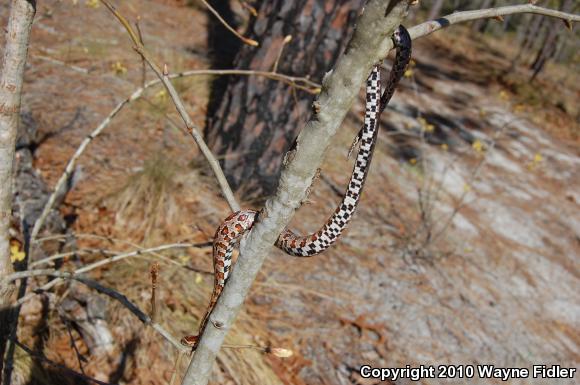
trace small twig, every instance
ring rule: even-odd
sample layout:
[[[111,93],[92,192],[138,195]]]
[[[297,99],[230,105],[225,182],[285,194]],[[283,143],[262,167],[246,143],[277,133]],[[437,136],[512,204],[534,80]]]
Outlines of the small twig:
[[[72,332],[71,322],[62,314],[60,314],[61,320],[65,325],[70,342],[70,346],[73,350],[77,359],[77,362],[80,370],[83,375],[86,375],[85,370],[84,372],[83,362],[87,362],[87,360],[81,353],[78,348]],[[59,309],[59,313],[62,313],[63,311]]]
[[[142,87],[137,90],[131,95],[116,106],[109,114],[83,141],[77,149],[74,155],[69,160],[64,172],[61,176],[56,184],[54,189],[44,207],[42,212],[36,221],[33,227],[30,238],[30,243],[33,244],[51,209],[52,209],[60,191],[64,188],[64,186],[74,169],[77,159],[82,155],[86,148],[96,136],[98,136],[104,128],[108,125],[115,115],[127,104],[141,96],[146,87]],[[149,86],[154,85],[150,82]]]
[[[169,75],[170,79],[195,75],[232,75],[255,76],[260,76],[283,82],[294,88],[296,88],[314,95],[318,95],[321,89],[321,85],[305,77],[297,77],[286,75],[271,71],[247,70],[227,69],[223,70],[211,69],[206,70],[190,70],[175,74]]]
[[[85,252],[92,252],[92,250],[84,249],[86,250],[78,250],[67,252],[54,254],[54,255],[40,259],[29,264],[28,267],[30,269],[36,267],[36,266],[49,263],[49,262],[64,258]]]
[[[239,33],[224,20],[219,13],[204,0],[200,0],[217,19],[231,32],[243,42],[251,46],[258,46],[259,44],[258,42],[252,39],[244,37]]]
[[[120,252],[101,249],[84,248],[72,252],[56,254],[39,260],[29,265],[29,268],[43,264],[55,260],[66,257],[73,254],[77,254],[85,252],[90,253],[103,253],[116,255]],[[110,242],[126,244],[143,251],[147,249],[142,246],[130,241],[109,237],[100,236],[95,234],[88,234],[76,233],[74,237],[81,238],[91,238],[104,240]],[[182,264],[154,251],[148,253],[163,261],[173,265],[195,271],[204,274],[214,274],[211,272],[197,268],[185,266]],[[63,240],[70,235],[57,235],[55,236],[50,236],[37,239],[37,242],[40,242],[50,240]],[[197,248],[203,248],[212,247],[212,241],[190,244],[190,247]],[[183,244],[179,240],[178,244]]]
[[[156,294],[159,272],[159,264],[155,261],[151,266],[150,270],[151,280],[151,301],[150,299],[151,307],[151,313],[150,317],[155,323],[157,320],[157,313],[158,311]]]
[[[135,21],[135,26],[137,30],[140,43],[144,46],[144,44],[142,32],[139,23],[141,19],[138,15],[136,23]],[[141,86],[145,88],[146,80],[146,66],[147,66],[145,61],[142,57],[142,77]]]
[[[245,1],[243,0],[238,0],[241,5],[244,9],[248,10],[252,16],[257,17],[258,15],[258,13],[256,9]]]
[[[39,55],[32,55],[31,54],[32,58],[43,60],[48,62],[54,64],[60,65],[68,68],[74,71],[79,72],[84,74],[88,74],[89,70],[88,69],[73,65],[67,63],[47,56]]]
[[[282,46],[281,46],[274,64],[272,70],[272,72],[276,73],[277,71],[278,66],[280,58],[281,58],[285,45],[289,43],[292,39],[292,35],[288,35],[283,39],[282,44]]]
[[[176,353],[178,354],[176,359],[174,365],[169,385],[175,385],[175,382],[177,378],[177,372],[180,365],[182,359],[186,354],[182,352],[181,352]]]
[[[221,348],[238,349],[250,349],[257,350],[263,353],[272,354],[278,357],[282,358],[286,358],[290,357],[294,354],[291,350],[283,348],[273,348],[270,346],[263,346],[244,344],[246,345],[241,345],[223,344]]]

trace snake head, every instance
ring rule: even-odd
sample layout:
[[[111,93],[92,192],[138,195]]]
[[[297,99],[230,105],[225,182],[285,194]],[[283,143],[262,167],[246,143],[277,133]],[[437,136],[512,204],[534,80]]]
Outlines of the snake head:
[[[249,229],[253,224],[255,220],[256,214],[256,212],[252,210],[243,210],[238,212],[236,216],[233,220],[234,221],[239,224],[245,229]]]
[[[405,28],[400,25],[399,25],[393,33],[393,37],[392,38],[395,45],[396,46],[400,45],[402,37],[402,32],[403,34],[402,28]]]
[[[399,49],[403,48],[404,49],[408,49],[410,52],[411,46],[411,42],[412,40],[408,31],[403,25],[399,25],[393,33],[392,39],[395,46]]]

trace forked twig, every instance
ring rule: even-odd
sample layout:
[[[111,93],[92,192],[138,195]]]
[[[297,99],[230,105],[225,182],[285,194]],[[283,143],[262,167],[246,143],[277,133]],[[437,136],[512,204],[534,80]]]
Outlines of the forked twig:
[[[184,248],[193,247],[193,244],[168,244],[152,248],[139,250],[116,255],[109,258],[97,261],[93,263],[77,269],[72,273],[77,274],[81,274],[95,269],[104,265],[128,258],[150,253],[154,253],[160,251],[175,248]],[[40,291],[45,291],[63,282],[62,278],[55,278],[39,288]],[[36,293],[29,293],[15,302],[13,306],[18,306],[25,302],[34,296]],[[34,276],[34,271],[51,271],[50,270],[29,270],[17,273],[20,274],[24,274],[29,273],[29,276]],[[39,274],[43,276],[47,274]],[[11,275],[7,277],[14,276]]]
[[[172,99],[180,115],[186,126],[188,132],[193,138],[198,145],[202,153],[210,165],[217,179],[223,193],[232,211],[239,211],[240,207],[235,198],[232,191],[218,162],[203,139],[199,129],[192,121],[182,101],[174,87],[170,81],[166,70],[162,71],[150,56],[127,20],[106,0],[100,0],[111,12],[125,28],[134,44],[134,48],[142,57],[162,82]]]
[[[81,143],[66,165],[65,170],[57,182],[39,217],[35,223],[31,235],[31,243],[35,240],[58,196],[73,171],[77,161],[84,152],[88,146],[111,122],[114,117],[128,104],[142,97],[145,90],[161,83],[161,79],[155,79],[148,82],[143,86],[137,89],[128,97],[119,103]],[[283,82],[291,86],[312,94],[319,94],[321,85],[304,77],[296,77],[268,71],[241,70],[227,69],[223,70],[203,69],[201,70],[190,70],[168,75],[168,79],[176,79],[194,76],[212,75],[217,76],[237,75],[244,76],[259,76]]]
[[[200,0],[208,9],[222,24],[227,29],[231,32],[243,42],[251,46],[258,46],[259,44],[258,42],[252,39],[243,36],[227,23],[215,9],[208,4],[206,0]]]

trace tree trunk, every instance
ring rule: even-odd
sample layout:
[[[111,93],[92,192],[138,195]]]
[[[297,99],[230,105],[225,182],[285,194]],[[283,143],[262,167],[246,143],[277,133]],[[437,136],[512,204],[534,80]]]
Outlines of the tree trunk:
[[[435,19],[436,17],[440,16],[441,11],[444,1],[445,0],[434,0],[429,12],[428,19],[431,20]]]
[[[533,72],[530,78],[530,81],[534,81],[537,76],[543,69],[548,60],[554,56],[559,42],[559,33],[562,29],[560,20],[552,20],[549,25],[548,31],[546,35],[543,43],[538,52],[534,61],[530,67]],[[573,7],[573,0],[563,0],[560,4],[559,9],[564,12],[570,12]]]
[[[0,280],[12,272],[12,265],[10,257],[10,242],[9,231],[12,214],[12,199],[13,165],[20,109],[23,75],[27,54],[30,30],[34,18],[36,5],[34,0],[12,0],[10,14],[7,28],[1,77],[0,82]],[[3,359],[10,327],[9,323],[10,313],[4,307],[9,303],[11,292],[7,290],[0,293],[0,374],[2,371]],[[4,378],[4,383],[10,379]]]
[[[208,111],[208,118],[205,134],[210,148],[222,158],[221,163],[229,182],[235,190],[243,189],[245,196],[257,197],[272,194],[277,184],[283,155],[292,145],[298,130],[308,119],[313,95],[295,90],[285,83],[264,78],[248,77],[231,77],[218,105]],[[353,27],[353,23],[363,0],[297,0],[291,2],[276,0],[272,1],[262,1],[257,4],[259,16],[251,22],[246,35],[260,42],[260,47],[243,46],[234,61],[234,69],[272,70],[279,56],[277,72],[297,76],[307,76],[320,83],[324,74],[333,64],[344,48]],[[284,46],[284,38],[289,35],[293,39]]]
[[[548,33],[545,38],[542,46],[538,52],[536,57],[531,67],[533,71],[530,81],[534,80],[544,67],[545,64],[549,58],[553,56],[555,52],[555,48],[557,44],[558,40],[557,30],[553,28],[548,31]]]

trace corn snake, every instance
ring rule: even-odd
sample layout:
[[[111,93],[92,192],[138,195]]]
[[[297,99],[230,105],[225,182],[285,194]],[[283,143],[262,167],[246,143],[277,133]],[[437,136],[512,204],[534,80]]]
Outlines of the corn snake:
[[[341,202],[326,223],[315,233],[304,236],[297,235],[289,229],[285,229],[274,244],[291,256],[308,257],[316,255],[324,251],[338,239],[352,217],[357,207],[371,161],[378,133],[378,123],[380,115],[392,97],[399,82],[403,75],[411,57],[411,37],[405,28],[401,25],[395,31],[392,38],[397,52],[386,87],[381,96],[380,69],[378,65],[374,66],[367,80],[364,124],[354,141],[351,151],[360,140],[360,146],[348,186]],[[196,336],[189,335],[182,338],[182,344],[195,348],[201,335],[207,324],[210,315],[223,289],[231,271],[233,250],[236,243],[253,225],[258,215],[256,210],[242,210],[231,214],[225,219],[216,231],[213,244],[214,278],[214,287],[208,308],[203,318]]]

